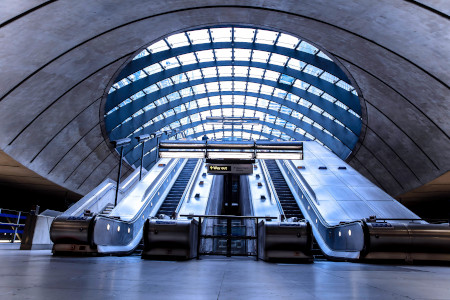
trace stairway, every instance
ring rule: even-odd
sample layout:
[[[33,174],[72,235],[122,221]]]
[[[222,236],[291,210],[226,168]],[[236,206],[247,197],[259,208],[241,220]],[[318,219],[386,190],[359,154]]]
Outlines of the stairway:
[[[287,219],[288,218],[295,217],[303,219],[304,217],[296,201],[279,168],[275,160],[265,160],[265,162],[278,197],[282,208]]]
[[[172,216],[176,209],[190,179],[197,163],[198,159],[188,159],[183,169],[180,173],[174,184],[171,189],[160,208],[157,215],[162,214],[166,215],[170,217]]]
[[[114,208],[114,204],[110,203],[108,203],[105,207],[99,214],[100,215],[105,216],[109,216],[109,215]]]

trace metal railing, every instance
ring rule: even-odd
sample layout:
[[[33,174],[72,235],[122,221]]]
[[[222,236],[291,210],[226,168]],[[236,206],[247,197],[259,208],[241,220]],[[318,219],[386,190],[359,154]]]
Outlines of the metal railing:
[[[277,217],[247,216],[219,215],[179,215],[182,217],[194,218],[198,218],[198,223],[197,254],[197,259],[199,259],[200,255],[216,255],[237,256],[255,256],[257,261],[259,260],[258,237],[259,239],[258,226],[259,220],[265,219],[268,220],[272,220],[277,219]],[[221,219],[226,220],[226,234],[214,234],[210,235],[206,234],[202,234],[202,221],[208,218]],[[247,220],[250,219],[255,219],[255,235],[246,235],[248,234],[240,235],[232,234],[232,220]],[[227,247],[226,253],[218,252],[202,252],[200,247],[202,239],[215,239],[226,240]],[[232,252],[232,240],[256,240],[256,249],[255,253],[237,254]]]
[[[3,242],[13,243],[17,241],[20,242],[22,239],[23,230],[25,225],[25,221],[27,217],[27,213],[20,211],[13,210],[7,209],[0,209],[0,243]]]

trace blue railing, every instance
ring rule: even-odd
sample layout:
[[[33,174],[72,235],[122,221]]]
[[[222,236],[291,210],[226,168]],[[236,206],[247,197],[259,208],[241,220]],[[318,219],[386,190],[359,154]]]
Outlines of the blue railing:
[[[21,242],[26,219],[27,219],[27,213],[22,212],[13,210],[5,209],[0,209],[0,242],[8,242],[13,243],[17,241]]]

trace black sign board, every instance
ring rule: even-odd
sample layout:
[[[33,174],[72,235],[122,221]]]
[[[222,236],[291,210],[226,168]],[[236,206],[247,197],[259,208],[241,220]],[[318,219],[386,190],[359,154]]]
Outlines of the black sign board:
[[[253,172],[253,165],[251,164],[207,164],[207,172],[210,174],[232,174],[245,175],[252,174]]]

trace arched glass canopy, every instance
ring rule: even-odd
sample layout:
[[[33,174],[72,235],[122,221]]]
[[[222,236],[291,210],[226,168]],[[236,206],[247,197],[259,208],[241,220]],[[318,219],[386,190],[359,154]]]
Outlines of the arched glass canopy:
[[[155,43],[140,52],[120,73],[109,91],[105,106],[105,129],[111,140],[170,130],[177,133],[168,136],[174,138],[184,137],[198,139],[205,135],[212,139],[239,140],[273,139],[288,140],[315,140],[344,159],[350,154],[358,140],[361,129],[361,109],[358,95],[347,76],[329,56],[308,42],[287,34],[263,29],[238,27],[211,27],[174,34]],[[132,138],[132,143],[125,151],[125,157],[131,165],[140,164],[140,150],[136,140]],[[150,165],[154,160],[155,141],[146,143],[144,165]],[[212,121],[232,117],[242,122],[222,122]]]

